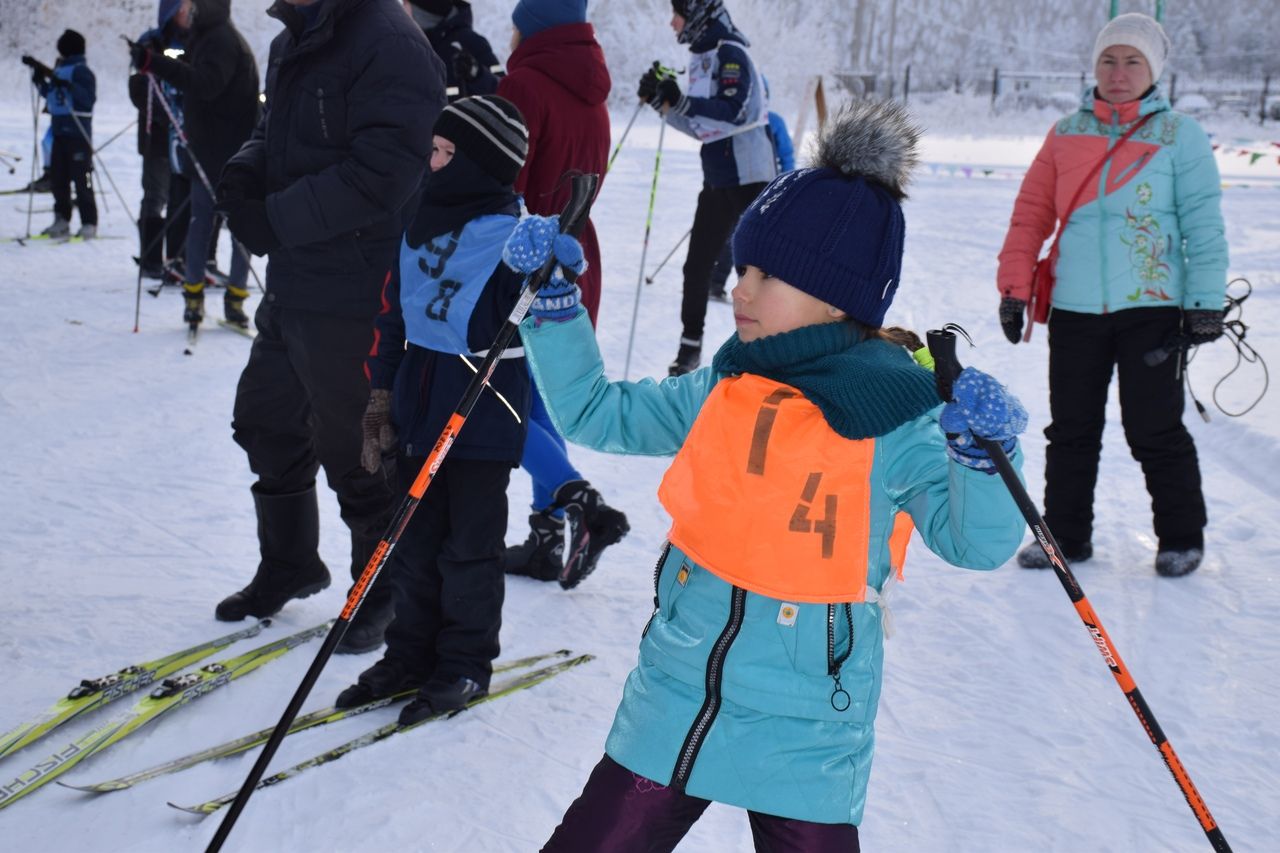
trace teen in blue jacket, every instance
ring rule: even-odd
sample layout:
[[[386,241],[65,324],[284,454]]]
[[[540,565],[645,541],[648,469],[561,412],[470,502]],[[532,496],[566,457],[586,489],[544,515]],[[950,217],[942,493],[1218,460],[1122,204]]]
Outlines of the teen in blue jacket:
[[[600,762],[544,850],[670,851],[712,800],[747,809],[758,851],[856,851],[872,757],[882,666],[883,592],[901,568],[912,527],[938,556],[960,567],[992,570],[1013,555],[1025,528],[1019,510],[972,436],[997,439],[1019,465],[1016,435],[1026,427],[1026,412],[992,377],[969,368],[956,380],[955,403],[940,407],[932,374],[915,363],[904,345],[920,346],[913,334],[882,325],[898,286],[905,224],[900,205],[918,134],[897,105],[861,102],[831,122],[821,143],[816,167],[785,174],[769,184],[741,218],[733,247],[743,273],[733,293],[737,333],[721,347],[709,367],[662,381],[608,382],[586,317],[538,305],[521,330],[532,371],[558,426],[570,440],[609,452],[675,456],[658,494],[673,523],[655,573],[655,606]]]
[[[97,210],[89,175],[92,169],[92,113],[96,98],[96,77],[86,64],[84,36],[69,28],[57,40],[58,59],[53,70],[34,65],[32,81],[46,100],[46,109],[51,116],[52,147],[49,166],[55,216],[54,223],[40,233],[52,239],[65,239],[70,236],[71,186],[75,185],[76,205],[80,214],[81,228],[77,236],[88,239],[97,236]]]

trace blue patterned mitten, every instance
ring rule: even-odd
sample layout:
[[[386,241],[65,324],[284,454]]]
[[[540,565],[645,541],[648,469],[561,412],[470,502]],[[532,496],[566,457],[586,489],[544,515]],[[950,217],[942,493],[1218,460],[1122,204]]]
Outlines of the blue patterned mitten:
[[[539,325],[545,322],[563,322],[571,319],[577,315],[581,292],[578,286],[560,277],[556,277],[542,286],[530,306],[530,313]]]
[[[569,235],[559,233],[559,216],[546,217],[531,215],[519,221],[508,239],[503,251],[503,260],[512,270],[528,276],[541,268],[554,253],[557,263],[579,276],[587,267],[581,246],[576,239]]]
[[[964,368],[954,383],[952,393],[953,401],[944,406],[938,423],[945,433],[952,436],[947,443],[948,455],[962,465],[989,473],[995,473],[994,464],[987,453],[978,446],[975,436],[998,442],[1006,453],[1011,453],[1016,448],[1017,436],[1026,429],[1028,419],[1026,411],[1016,397],[991,376],[973,368]]]

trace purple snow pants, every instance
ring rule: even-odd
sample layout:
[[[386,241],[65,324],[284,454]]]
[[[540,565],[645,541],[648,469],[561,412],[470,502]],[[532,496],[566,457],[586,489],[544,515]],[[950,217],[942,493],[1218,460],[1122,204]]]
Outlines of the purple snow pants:
[[[672,851],[711,802],[690,796],[633,773],[605,755],[594,769],[582,793],[570,807],[549,841],[542,849],[543,853],[663,853]],[[778,817],[748,810],[756,853],[859,853],[858,827],[848,824],[823,824]]]

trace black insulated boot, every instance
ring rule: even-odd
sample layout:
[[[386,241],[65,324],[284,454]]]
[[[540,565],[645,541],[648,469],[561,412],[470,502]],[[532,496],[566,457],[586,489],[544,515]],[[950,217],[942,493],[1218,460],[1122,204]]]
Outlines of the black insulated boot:
[[[1022,568],[1033,569],[1048,569],[1053,567],[1048,557],[1040,546],[1038,542],[1033,542],[1019,551],[1017,555],[1017,562]],[[1069,564],[1074,565],[1088,561],[1093,556],[1093,550],[1090,541],[1081,543],[1068,540],[1058,540],[1063,555]]]
[[[449,681],[433,679],[421,687],[411,702],[401,710],[398,720],[399,726],[408,726],[432,717],[461,711],[474,701],[487,695],[488,689],[472,679],[465,677],[460,677],[455,680]]]
[[[253,579],[246,587],[221,601],[214,611],[219,621],[239,621],[249,616],[261,618],[276,614],[290,599],[308,597],[328,587],[331,574],[318,556],[319,520],[314,486],[306,491],[283,495],[268,495],[253,491],[257,513],[261,560]]]
[[[163,217],[146,217],[139,222],[140,250],[138,261],[142,277],[153,280],[160,280],[164,278],[163,235],[165,221]]]
[[[563,562],[563,567],[558,579],[563,589],[571,589],[593,572],[604,549],[621,540],[629,531],[629,523],[623,513],[608,506],[600,494],[586,480],[573,480],[562,485],[555,493],[555,505],[564,510],[568,531],[568,543]]]
[[[1159,544],[1155,561],[1155,570],[1158,575],[1165,577],[1179,577],[1189,574],[1197,569],[1203,560],[1203,534],[1199,533],[1195,535],[1173,538],[1162,538]]]
[[[669,366],[669,376],[680,376],[696,370],[700,365],[701,341],[682,337],[676,357]]]
[[[244,309],[244,303],[249,294],[248,289],[228,283],[224,296],[224,316],[227,323],[247,330],[250,326],[250,320]]]
[[[384,657],[358,677],[357,683],[343,690],[334,702],[335,707],[341,709],[351,708],[421,687],[425,679],[420,673],[413,672],[398,659]]]
[[[563,570],[564,538],[565,522],[551,515],[549,510],[530,514],[530,534],[524,543],[506,549],[502,558],[504,573],[512,575],[526,576],[543,581],[557,580]]]

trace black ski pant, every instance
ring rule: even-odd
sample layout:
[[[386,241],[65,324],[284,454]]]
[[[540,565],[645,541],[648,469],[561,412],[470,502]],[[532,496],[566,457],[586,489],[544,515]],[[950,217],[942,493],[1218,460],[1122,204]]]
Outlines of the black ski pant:
[[[510,462],[446,458],[431,482],[385,568],[393,580],[395,617],[386,632],[386,657],[400,661],[407,672],[451,682],[462,676],[488,686],[494,660],[498,655],[504,584],[502,557],[508,517],[506,492],[512,468]],[[396,464],[399,491],[406,493],[423,465],[423,457],[401,457]]]
[[[373,342],[373,317],[342,317],[276,306],[269,296],[261,302],[254,318],[258,331],[236,390],[232,427],[234,440],[247,452],[250,469],[259,477],[253,490],[266,495],[289,495],[311,489],[321,466],[337,498],[342,518],[352,535],[352,578],[359,576],[376,541],[389,524],[395,497],[383,471],[371,475],[361,466],[362,417],[371,393],[363,364]]]
[[[682,337],[691,341],[701,341],[704,327],[711,272],[727,238],[731,235],[741,215],[764,187],[764,182],[732,187],[716,188],[704,186],[699,195],[685,263],[683,268]]]
[[[50,178],[56,217],[69,221],[72,213],[71,190],[73,183],[75,188],[76,204],[80,214],[81,226],[98,224],[97,208],[90,177],[92,166],[92,150],[89,143],[82,137],[54,136],[50,164]]]
[[[171,168],[168,153],[145,154],[142,159],[141,185],[143,193],[139,214],[140,220],[163,219],[169,199]]]
[[[1146,365],[1144,355],[1159,348],[1180,329],[1182,312],[1176,308],[1136,308],[1100,315],[1053,310],[1049,319],[1049,376],[1051,424],[1047,427],[1045,521],[1068,550],[1091,539],[1094,518],[1093,502],[1106,415],[1108,388],[1114,369],[1118,374],[1121,417],[1124,433],[1134,459],[1140,463],[1152,502],[1155,533],[1162,547],[1184,548],[1201,546],[1206,514],[1195,445],[1182,420],[1185,402],[1178,357],[1173,357],[1156,366]]]

